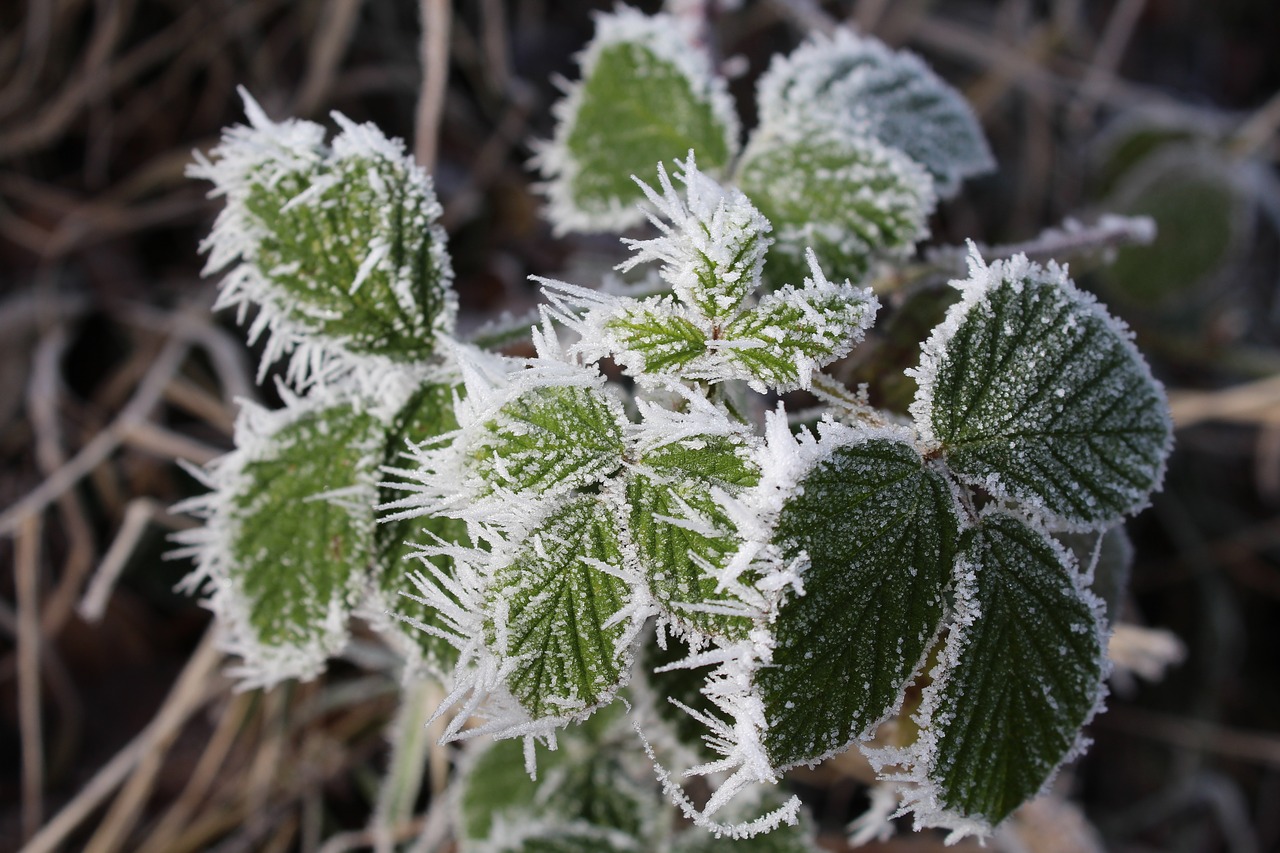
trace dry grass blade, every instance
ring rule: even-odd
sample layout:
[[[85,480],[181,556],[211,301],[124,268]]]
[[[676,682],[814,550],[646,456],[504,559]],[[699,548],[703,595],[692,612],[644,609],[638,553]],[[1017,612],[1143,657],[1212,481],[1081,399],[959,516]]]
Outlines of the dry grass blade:
[[[194,712],[208,700],[226,690],[225,683],[212,678],[222,657],[215,643],[215,629],[209,628],[160,709],[147,727],[114,756],[66,806],[37,833],[23,849],[23,853],[51,853],[60,849],[68,836],[129,777],[144,759],[163,744],[169,743]],[[130,802],[121,802],[110,833],[114,837],[137,817]],[[136,799],[137,788],[149,787],[151,781],[144,778],[145,785],[139,781],[130,799]]]
[[[439,128],[444,106],[449,64],[449,44],[452,12],[449,0],[420,0],[422,31],[420,46],[420,60],[422,64],[422,83],[415,120],[414,154],[416,162],[428,172],[434,172],[439,142]]]
[[[41,715],[39,650],[42,644],[38,602],[41,524],[40,516],[28,516],[23,522],[15,546],[15,583],[18,607],[17,618],[19,695],[19,711],[22,747],[22,821],[24,838],[29,838],[36,834],[43,818],[44,753]]]

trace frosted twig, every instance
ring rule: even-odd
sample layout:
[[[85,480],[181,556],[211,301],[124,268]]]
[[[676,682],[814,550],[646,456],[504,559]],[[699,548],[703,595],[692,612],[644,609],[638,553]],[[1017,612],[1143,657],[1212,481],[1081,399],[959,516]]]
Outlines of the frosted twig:
[[[144,758],[172,740],[191,715],[208,699],[224,690],[224,685],[219,682],[211,687],[208,682],[222,657],[214,642],[215,630],[211,628],[205,635],[172,689],[164,704],[146,728],[113,757],[65,807],[36,834],[24,849],[22,853],[53,853],[60,848],[65,840],[129,775]]]
[[[442,697],[442,689],[432,677],[405,684],[400,697],[400,705],[390,730],[391,756],[368,833],[377,853],[393,853],[403,827],[410,820],[421,786],[424,771],[435,739],[428,730],[427,720]],[[436,720],[437,728],[443,725],[443,720]]]
[[[434,172],[438,148],[439,127],[444,106],[449,62],[449,34],[451,23],[451,6],[449,0],[420,0],[422,33],[420,43],[420,58],[423,74],[415,121],[414,157],[418,165],[428,172]]]
[[[1107,215],[1100,218],[1096,224],[1086,226],[1069,219],[1063,225],[1047,229],[1033,239],[1019,243],[990,246],[975,244],[984,257],[995,260],[1009,258],[1023,253],[1031,261],[1064,260],[1083,255],[1089,255],[1129,245],[1148,245],[1155,239],[1155,225],[1151,217]],[[926,260],[948,272],[963,273],[970,250],[967,246],[940,246],[926,252]]]
[[[44,763],[40,692],[40,663],[39,652],[42,641],[40,629],[38,600],[41,527],[40,515],[24,517],[15,546],[15,585],[17,604],[17,628],[19,707],[22,759],[22,829],[24,838],[31,838],[41,825],[43,812],[43,769]]]

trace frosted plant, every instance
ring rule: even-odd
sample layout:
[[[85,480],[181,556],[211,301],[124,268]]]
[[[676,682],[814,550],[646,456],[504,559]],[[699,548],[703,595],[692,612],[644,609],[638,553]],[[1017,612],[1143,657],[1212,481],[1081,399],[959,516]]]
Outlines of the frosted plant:
[[[623,9],[604,17],[540,159],[557,229],[651,224],[649,235],[626,238],[622,275],[646,275],[644,288],[588,288],[547,279],[529,358],[495,352],[454,336],[451,276],[430,182],[393,141],[344,119],[331,147],[317,124],[271,121],[246,97],[249,119],[192,169],[227,200],[208,244],[211,269],[229,268],[220,299],[271,338],[263,366],[288,355],[279,412],[246,407],[236,430],[237,450],[200,473],[212,490],[187,504],[208,523],[182,537],[197,566],[189,586],[207,591],[246,686],[314,676],[345,643],[351,616],[369,618],[408,662],[407,679],[441,678],[446,741],[496,741],[471,752],[461,783],[456,835],[463,851],[614,850],[715,851],[746,838],[752,850],[811,851],[800,802],[777,787],[786,771],[858,747],[880,773],[872,811],[850,829],[857,840],[880,837],[892,815],[961,835],[988,835],[1086,747],[1083,729],[1104,701],[1111,614],[1124,579],[1122,523],[1159,487],[1172,436],[1163,392],[1122,326],[1060,266],[1016,256],[988,261],[972,243],[954,282],[958,298],[921,345],[911,406],[883,411],[827,371],[861,343],[881,306],[870,285],[914,252],[937,198],[990,163],[984,140],[962,101],[917,60],[847,33],[812,42],[773,64],[760,83],[761,124],[741,151],[726,89],[674,20]],[[695,825],[677,830],[661,792]]]

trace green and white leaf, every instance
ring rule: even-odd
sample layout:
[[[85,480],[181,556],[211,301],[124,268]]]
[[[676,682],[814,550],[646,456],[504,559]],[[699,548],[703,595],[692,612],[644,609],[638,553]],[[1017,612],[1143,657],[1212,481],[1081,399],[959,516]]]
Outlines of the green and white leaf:
[[[1087,743],[1080,731],[1102,705],[1106,669],[1102,603],[1086,589],[1073,557],[1045,533],[1008,514],[992,511],[962,537],[956,572],[958,581],[956,618],[915,719],[921,729],[914,746],[872,754],[873,763],[906,768],[889,779],[915,783],[903,789],[904,806],[914,812],[917,826],[952,828],[953,836],[987,833],[1024,802],[1045,790],[1060,766],[1082,752]]]
[[[738,120],[724,80],[715,74],[704,51],[696,47],[686,20],[663,14],[649,16],[621,5],[614,12],[596,16],[596,35],[579,58],[583,79],[568,87],[566,97],[552,109],[558,122],[553,140],[540,146],[535,161],[545,181],[549,217],[557,234],[573,231],[621,231],[645,221],[637,205],[645,198],[631,176],[650,174],[656,163],[673,160],[694,149],[707,168],[724,171],[737,151]]]
[[[760,125],[763,130],[784,129],[793,137],[803,137],[833,128],[850,136],[870,136],[907,154],[932,174],[938,195],[947,198],[955,195],[963,179],[993,170],[995,164],[979,123],[962,96],[933,73],[916,55],[892,51],[879,40],[840,29],[831,36],[818,35],[788,56],[775,58],[758,84]]]
[[[249,328],[250,342],[267,332],[261,375],[273,361],[291,354],[287,377],[296,387],[333,380],[352,371],[373,372],[428,360],[435,351],[437,335],[452,331],[456,304],[445,234],[437,223],[441,211],[429,176],[405,153],[402,141],[387,138],[371,124],[358,125],[335,113],[341,131],[328,149],[321,126],[301,121],[272,122],[243,90],[250,126],[231,127],[208,159],[200,155],[187,174],[214,182],[213,194],[227,201],[202,249],[208,252],[207,274],[227,269],[215,308],[236,307],[242,319],[251,307],[258,311]]]
[[[906,686],[921,669],[940,628],[958,539],[958,506],[950,484],[907,442],[890,435],[826,429],[819,456],[785,499],[773,536],[783,560],[800,574],[805,593],[784,599],[771,626],[773,646],[771,664],[754,675],[768,724],[762,741],[775,768],[817,761],[873,734],[878,724],[899,709]]]
[[[348,616],[367,589],[368,569],[375,553],[373,508],[377,500],[377,466],[382,462],[385,428],[378,418],[341,400],[302,401],[289,397],[285,408],[274,412],[246,403],[236,425],[236,450],[214,462],[203,475],[211,491],[178,507],[206,518],[205,527],[180,534],[181,554],[195,556],[196,570],[183,582],[188,589],[209,592],[208,606],[218,615],[223,647],[243,660],[233,671],[245,687],[268,686],[290,678],[309,679],[323,670],[326,660],[346,644]]]
[[[743,426],[700,396],[689,394],[686,399],[687,412],[672,412],[654,404],[640,404],[645,421],[635,432],[637,462],[629,471],[626,488],[630,534],[656,606],[662,617],[684,632],[741,637],[751,628],[751,610],[744,606],[743,596],[750,593],[738,584],[722,584],[720,574],[728,560],[741,547],[736,527],[721,502],[757,484],[760,472],[753,458],[756,442]]]
[[[838,285],[826,279],[814,255],[811,251],[807,256],[810,274],[800,289],[789,285],[764,297],[754,308],[739,315],[724,330],[721,352],[737,374],[761,393],[771,390],[781,393],[799,388],[808,389],[813,372],[847,354],[872,325],[879,303],[869,288],[856,288],[848,281]]]
[[[775,241],[765,267],[766,278],[773,287],[802,280],[807,270],[805,251],[812,248],[820,265],[837,276],[859,280],[877,259],[902,259],[912,254],[916,243],[928,236],[927,220],[936,203],[931,179],[925,169],[905,154],[869,136],[856,136],[833,132],[810,132],[802,136],[787,136],[777,132],[757,132],[738,165],[738,184],[773,226]]]
[[[662,163],[657,164],[661,195],[646,184],[639,185],[657,212],[649,218],[662,235],[648,240],[623,239],[634,255],[618,268],[624,273],[641,264],[657,260],[661,277],[672,286],[680,301],[696,311],[710,325],[719,325],[738,314],[746,297],[759,286],[766,254],[771,243],[769,222],[740,190],[726,187],[698,169],[692,149],[684,161],[676,160],[676,178],[686,186],[683,194],[675,189]]]
[[[708,352],[708,335],[683,307],[667,296],[626,303],[603,319],[600,325],[602,345],[630,375],[671,375],[680,376],[705,372]]]
[[[491,837],[479,843],[464,846],[463,853],[644,853],[653,849],[641,840],[621,831],[604,828],[581,821],[540,820],[524,815],[513,819],[509,824],[505,820],[499,822]]]
[[[547,496],[597,484],[620,467],[624,451],[623,430],[626,420],[619,404],[597,388],[566,385],[536,385],[513,395],[468,445],[471,469],[494,491],[528,492]]]
[[[484,641],[503,673],[503,685],[530,720],[560,722],[584,718],[611,699],[629,676],[632,644],[644,616],[646,603],[634,583],[634,568],[626,564],[617,507],[608,495],[581,494],[572,496],[550,511],[542,523],[532,530],[509,562],[495,570],[486,595]]]
[[[1043,268],[1022,256],[986,265],[974,249],[968,280],[953,282],[964,294],[924,345],[920,366],[911,373],[920,384],[911,411],[922,434],[943,454],[949,467],[960,479],[999,497],[1019,501],[1026,511],[1079,529],[1100,529],[1141,508],[1160,483],[1173,435],[1164,392],[1132,343],[1129,331],[1086,293],[1080,292],[1056,263]]]
[[[419,559],[427,561],[443,572],[451,574],[453,559],[444,553],[423,554],[422,547],[440,544],[468,545],[466,522],[443,515],[421,515],[394,518],[378,525],[375,538],[376,550],[372,594],[367,607],[371,624],[399,648],[411,666],[423,665],[429,672],[442,675],[451,670],[457,659],[457,648],[440,636],[414,626],[423,625],[443,629],[438,612],[416,598],[418,591],[408,575],[422,568]],[[454,395],[463,393],[461,387],[446,381],[427,381],[414,393],[392,420],[387,435],[383,466],[397,469],[411,446],[438,441],[458,428],[454,410]],[[385,505],[393,502],[402,495],[390,480],[380,484],[380,502]]]

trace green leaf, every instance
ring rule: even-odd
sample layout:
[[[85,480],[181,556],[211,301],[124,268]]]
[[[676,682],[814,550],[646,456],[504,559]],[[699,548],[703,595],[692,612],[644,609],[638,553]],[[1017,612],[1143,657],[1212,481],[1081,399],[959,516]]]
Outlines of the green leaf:
[[[629,582],[622,579],[623,559],[615,518],[615,509],[599,495],[576,495],[555,509],[531,532],[510,563],[496,571],[488,597],[487,644],[500,660],[514,664],[506,685],[532,719],[580,717],[611,698],[625,679],[630,662],[628,644],[636,629],[624,612],[634,595]]]
[[[645,221],[636,205],[645,198],[631,176],[651,174],[656,163],[683,157],[693,149],[704,168],[718,170],[727,167],[736,149],[737,121],[723,81],[713,73],[704,55],[692,45],[680,22],[668,15],[647,16],[622,6],[615,13],[597,16],[597,34],[582,56],[582,79],[557,108],[558,125],[554,140],[538,154],[549,200],[549,214],[557,231],[619,231]]]
[[[734,525],[712,495],[712,488],[733,495],[759,482],[759,472],[744,438],[737,435],[700,435],[678,440],[646,451],[629,478],[627,488],[631,534],[654,597],[668,619],[688,629],[712,635],[742,637],[750,628],[750,619],[740,616],[689,610],[679,604],[733,604],[738,601],[730,590],[717,591],[716,573],[741,544]]]
[[[1156,237],[1149,245],[1121,247],[1113,264],[1101,271],[1108,297],[1129,305],[1147,308],[1184,309],[1212,296],[1213,285],[1228,282],[1232,269],[1239,264],[1242,251],[1249,245],[1253,219],[1253,204],[1236,173],[1212,151],[1190,146],[1172,148],[1148,159],[1120,180],[1106,207],[1120,214],[1152,217],[1156,226]]]
[[[445,516],[425,515],[394,520],[378,524],[376,540],[377,553],[375,581],[387,607],[398,617],[412,619],[422,624],[442,627],[438,611],[400,593],[418,593],[406,576],[421,567],[413,557],[418,546],[435,544],[436,540],[457,544],[469,542],[465,522]],[[462,386],[435,382],[425,384],[409,399],[396,416],[388,432],[383,465],[390,467],[403,467],[401,456],[411,443],[422,444],[458,428],[453,405],[455,392],[462,396]],[[387,627],[409,635],[420,648],[424,663],[431,671],[441,673],[451,670],[457,658],[457,649],[443,639],[395,620]],[[384,483],[380,490],[380,503],[389,503],[403,496],[403,492]],[[442,554],[425,558],[445,572],[452,573],[452,559]]]
[[[604,332],[612,338],[610,348],[633,373],[679,373],[688,365],[707,353],[707,341],[705,333],[677,308],[668,296],[646,300],[626,306],[604,323]]]
[[[490,487],[538,493],[556,492],[597,483],[620,467],[625,448],[622,429],[625,422],[620,406],[596,389],[572,386],[539,386],[524,392],[502,406],[495,419],[485,424],[483,434],[470,450],[474,469]]]
[[[1103,692],[1104,656],[1100,625],[1100,602],[1085,597],[1079,576],[1067,552],[1042,533],[1006,513],[991,513],[962,537],[957,572],[962,579],[956,621],[932,684],[925,689],[920,716],[923,734],[916,749],[932,795],[950,815],[992,827],[1044,788],[1059,766],[1081,748],[1080,729],[1092,716]]]
[[[800,282],[807,271],[805,251],[812,247],[820,265],[840,278],[860,279],[875,259],[903,258],[913,253],[916,242],[928,236],[927,220],[935,205],[932,182],[924,169],[902,153],[871,138],[832,133],[814,133],[796,138],[759,132],[744,153],[739,169],[739,185],[774,227],[775,242],[766,261],[765,273],[772,286]]]
[[[833,128],[849,136],[869,136],[905,153],[932,173],[939,196],[953,197],[963,179],[992,170],[994,163],[979,123],[961,95],[940,79],[914,54],[891,51],[880,41],[840,29],[830,38],[818,36],[789,56],[776,58],[758,83],[760,127],[785,129],[794,137],[804,137]]]
[[[525,768],[524,745],[522,739],[505,739],[493,742],[481,750],[465,768],[460,784],[459,807],[462,819],[459,823],[465,840],[482,840],[489,836],[496,816],[503,814],[512,815],[532,811],[543,781],[565,761],[567,753],[561,750],[552,751],[535,744],[539,780],[531,779]]]
[[[226,507],[231,534],[227,546],[228,582],[236,600],[233,613],[222,612],[228,629],[239,638],[233,641],[250,670],[263,669],[265,683],[318,671],[327,656],[337,651],[346,640],[345,617],[362,587],[374,552],[373,485],[383,446],[384,429],[377,419],[346,404],[300,412],[264,413],[265,429],[244,428],[248,421],[242,420],[236,436],[245,462],[234,482]]]
[[[1123,327],[1090,296],[1079,291],[1054,263],[1045,269],[1021,256],[987,266],[974,254],[970,280],[958,283],[965,295],[925,344],[921,365],[913,374],[920,385],[911,410],[924,434],[939,445],[951,470],[966,482],[999,497],[1016,499],[1028,510],[1082,527],[1101,528],[1140,508],[1160,482],[1172,435],[1165,396]]]
[[[767,388],[780,392],[808,387],[812,372],[848,353],[872,324],[879,303],[869,290],[855,288],[847,282],[837,286],[824,278],[814,256],[809,254],[811,277],[802,289],[788,285],[764,297],[755,308],[740,315],[724,329],[725,357],[748,375],[748,382],[762,393]]]
[[[717,838],[707,830],[695,827],[685,831],[673,847],[674,853],[817,853],[821,850],[811,838],[812,830],[801,824],[780,826],[769,832],[742,839],[734,839],[724,836]]]
[[[956,545],[958,525],[956,502],[949,485],[906,443],[888,438],[871,438],[833,449],[806,474],[784,506],[773,538],[787,561],[803,560],[804,594],[785,600],[775,620],[773,662],[755,676],[768,724],[763,740],[773,766],[782,767],[813,761],[870,736],[878,724],[899,706],[906,685],[921,666],[939,628]]]

